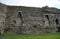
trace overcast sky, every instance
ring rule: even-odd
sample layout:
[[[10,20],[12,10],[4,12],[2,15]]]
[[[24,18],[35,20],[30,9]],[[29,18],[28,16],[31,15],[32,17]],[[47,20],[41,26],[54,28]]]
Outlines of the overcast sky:
[[[25,6],[36,7],[40,7],[44,6],[48,5],[46,6],[53,7],[60,8],[60,0],[0,0],[0,2],[4,3],[8,5],[12,5]]]

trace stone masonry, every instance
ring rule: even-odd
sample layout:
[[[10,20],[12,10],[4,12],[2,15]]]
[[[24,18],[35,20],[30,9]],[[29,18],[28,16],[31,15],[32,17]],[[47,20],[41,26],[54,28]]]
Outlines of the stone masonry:
[[[0,3],[0,33],[6,32],[10,33],[11,32],[22,34],[31,34],[36,33],[34,34],[45,33],[49,33],[60,32],[60,9],[55,8],[46,6],[46,7],[39,8],[35,7],[31,7],[19,6],[13,6],[7,5]]]

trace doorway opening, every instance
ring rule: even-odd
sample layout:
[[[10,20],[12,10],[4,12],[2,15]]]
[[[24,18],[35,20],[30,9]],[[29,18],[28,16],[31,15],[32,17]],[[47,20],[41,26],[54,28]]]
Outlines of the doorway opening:
[[[60,27],[57,27],[58,31],[59,33],[60,31]]]

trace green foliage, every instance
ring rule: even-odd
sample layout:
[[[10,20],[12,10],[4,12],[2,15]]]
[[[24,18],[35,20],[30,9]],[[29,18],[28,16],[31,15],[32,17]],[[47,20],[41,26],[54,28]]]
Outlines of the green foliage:
[[[18,34],[5,34],[1,36],[5,39],[60,39],[60,33],[45,33],[41,34],[32,34],[28,35]]]

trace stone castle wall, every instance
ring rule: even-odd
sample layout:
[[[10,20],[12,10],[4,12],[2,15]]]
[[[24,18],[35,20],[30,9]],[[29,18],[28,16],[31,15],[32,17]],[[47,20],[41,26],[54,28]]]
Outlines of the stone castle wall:
[[[3,20],[0,20],[0,21],[4,23],[2,25],[0,22],[1,26],[5,27],[4,28],[4,32],[13,32],[25,34],[29,34],[36,33],[36,34],[48,32],[48,33],[51,32],[49,33],[57,32],[58,31],[58,27],[60,27],[59,24],[60,26],[60,10],[55,8],[51,8],[47,7],[47,6],[42,8],[30,7],[16,6],[10,6],[6,5],[8,6],[1,4],[0,5],[1,5],[0,8],[0,14],[3,14],[1,18],[1,15],[0,18]]]
[[[3,33],[5,26],[5,20],[6,18],[7,6],[1,3],[0,4],[0,32]]]

